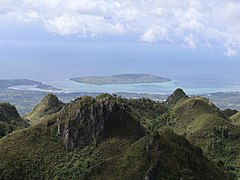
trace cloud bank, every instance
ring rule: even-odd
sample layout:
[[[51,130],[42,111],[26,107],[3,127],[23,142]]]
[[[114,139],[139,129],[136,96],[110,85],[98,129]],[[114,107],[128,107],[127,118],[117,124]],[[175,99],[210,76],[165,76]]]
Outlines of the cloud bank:
[[[26,23],[26,25],[37,24],[42,27],[48,32],[65,36],[74,35],[82,37],[90,37],[116,35],[123,35],[135,33],[139,35],[139,41],[151,43],[156,42],[165,42],[178,44],[191,49],[195,49],[202,44],[206,44],[209,46],[219,45],[224,45],[226,49],[225,55],[231,57],[238,56],[240,47],[240,0],[226,0],[222,1],[218,0],[146,0],[55,0],[0,0],[0,25],[18,22]]]

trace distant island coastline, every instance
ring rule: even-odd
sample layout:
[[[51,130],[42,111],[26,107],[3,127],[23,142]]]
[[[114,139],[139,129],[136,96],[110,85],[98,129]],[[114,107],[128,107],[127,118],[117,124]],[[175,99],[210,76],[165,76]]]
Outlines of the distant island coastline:
[[[80,83],[84,83],[92,85],[98,85],[117,84],[131,84],[150,83],[159,83],[170,82],[171,80],[171,79],[153,75],[147,74],[118,74],[120,75],[102,76],[87,76],[76,78],[70,78],[71,81],[74,81]]]
[[[55,91],[62,90],[55,87],[45,84],[41,82],[27,79],[0,79],[0,90],[12,89],[17,90],[18,88],[23,89],[25,88],[26,90],[31,88],[36,90],[36,89],[48,91]]]

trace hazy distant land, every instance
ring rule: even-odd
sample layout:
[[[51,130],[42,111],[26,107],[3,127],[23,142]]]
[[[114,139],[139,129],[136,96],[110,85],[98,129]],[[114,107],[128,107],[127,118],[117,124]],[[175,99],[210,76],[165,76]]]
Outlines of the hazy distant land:
[[[25,79],[0,79],[0,102],[9,102],[16,105],[21,115],[23,115],[31,111],[36,104],[48,93],[54,91],[60,98],[64,102],[69,102],[73,99],[86,95],[95,97],[103,92],[83,92],[65,93],[61,91],[57,88],[37,81]],[[222,109],[230,108],[240,110],[240,106],[238,102],[240,101],[240,92],[227,92],[223,93],[220,92],[218,93],[200,94],[200,95],[208,98],[212,101],[219,107]],[[169,94],[148,93],[134,92],[122,92],[117,91],[113,94],[127,98],[147,98],[159,101],[167,100],[166,99]],[[39,90],[37,91],[30,87],[34,87]],[[26,88],[17,88],[22,86],[26,86]]]
[[[27,79],[0,79],[0,88],[1,90],[8,89],[13,89],[17,90],[19,88],[17,87],[26,86],[26,88],[32,88],[41,90],[52,91],[61,90],[57,88],[49,85],[44,84],[41,82],[36,81]]]
[[[44,96],[48,94],[48,92],[40,91],[31,91],[15,90],[11,90],[7,89],[5,90],[1,90],[0,93],[0,102],[9,102],[16,105],[21,115],[23,115],[31,111],[36,105]],[[201,94],[201,96],[208,98],[212,101],[218,106],[222,109],[226,109],[228,108],[240,110],[240,104],[239,106],[240,98],[240,92],[230,92],[226,93],[217,93],[205,94]],[[115,94],[122,97],[127,98],[148,98],[153,100],[160,101],[166,100],[169,94],[162,95],[162,94],[137,93],[120,92],[116,92]],[[68,93],[64,93],[60,92],[62,93],[56,93],[59,98],[64,102],[67,103],[76,98],[82,96],[90,96],[95,97],[100,94],[102,93],[100,92],[82,92]]]
[[[87,76],[76,78],[71,78],[70,80],[81,83],[84,83],[92,85],[99,85],[116,84],[131,84],[150,83],[160,83],[167,82],[171,81],[171,79],[157,76],[148,74],[118,74],[120,75],[104,76]]]

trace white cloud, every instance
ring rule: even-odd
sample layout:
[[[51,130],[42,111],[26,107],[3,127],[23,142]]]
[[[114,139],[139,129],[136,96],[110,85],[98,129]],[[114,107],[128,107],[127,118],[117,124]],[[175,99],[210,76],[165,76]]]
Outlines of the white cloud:
[[[159,40],[167,40],[171,41],[168,38],[168,30],[164,27],[156,26],[154,26],[150,28],[141,36],[141,40],[146,42],[150,42],[149,43],[155,42]]]
[[[185,36],[184,39],[185,46],[189,47],[191,49],[195,49],[197,46],[197,41],[199,41],[195,38],[194,38],[192,34]]]
[[[227,44],[226,46],[227,50],[224,54],[225,55],[229,57],[234,57],[238,56],[239,52],[239,51],[233,48]]]
[[[212,45],[207,41],[205,44],[205,46],[209,48],[210,50],[212,47]]]
[[[67,35],[80,33],[79,30],[80,23],[79,25],[78,20],[76,17],[72,17],[67,14],[64,14],[64,15],[57,17],[56,17],[45,22],[45,25],[47,29],[51,32],[57,33],[61,35]],[[81,29],[85,30],[85,28],[84,24],[81,24]]]
[[[157,40],[156,36],[152,28],[151,28],[145,32],[141,37],[141,40],[144,41],[152,43],[153,42]]]
[[[225,46],[227,51],[225,54],[229,56],[233,56],[237,55],[240,48],[240,2],[236,0],[219,1],[219,0],[135,0],[0,0],[0,23],[19,21],[26,23],[36,23],[44,27],[46,31],[65,36],[70,35],[95,37],[96,36],[117,35],[122,34],[133,33],[140,34],[139,39],[146,42],[153,42],[164,41],[174,43],[183,44],[192,49],[197,48],[197,45],[205,45],[207,41],[212,46],[217,43]]]
[[[100,35],[113,35],[124,34],[125,32],[124,27],[120,24],[112,24],[105,20],[103,17],[84,14],[83,15],[81,14],[77,16],[74,15],[64,14],[44,22],[47,29],[51,32],[56,33],[62,35],[69,35],[74,34],[79,35],[84,37],[88,35],[92,36],[92,37]]]
[[[239,52],[239,51],[233,49],[228,47],[226,52],[224,54],[229,57],[234,57],[238,56]]]

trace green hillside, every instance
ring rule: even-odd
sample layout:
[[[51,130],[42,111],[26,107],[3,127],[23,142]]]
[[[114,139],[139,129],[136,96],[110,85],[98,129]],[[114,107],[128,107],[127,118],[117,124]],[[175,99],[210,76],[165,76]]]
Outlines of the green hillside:
[[[188,97],[182,89],[178,89],[166,100],[168,101],[162,103],[149,100],[150,99],[120,99],[119,101],[125,102],[128,106],[131,112],[141,123],[150,132],[154,130],[170,130],[175,132],[176,134],[183,135],[194,145],[201,147],[205,155],[214,161],[220,166],[226,170],[240,177],[240,128],[237,119],[234,124],[226,115],[226,112],[222,111],[206,98],[200,97]],[[237,117],[240,113],[236,113],[233,117]]]
[[[208,99],[200,97],[193,97],[177,102],[170,108],[166,114],[162,115],[160,119],[165,119],[166,122],[159,125],[157,129],[169,129],[173,130],[177,134],[183,135],[194,145],[201,147],[203,150],[205,155],[216,162],[226,170],[235,174],[240,178],[240,127],[234,124],[211,102]]]
[[[29,125],[26,121],[21,118],[15,107],[8,103],[0,103],[0,138],[16,130],[24,128],[29,126]]]
[[[64,105],[61,101],[59,101],[58,97],[52,94],[48,94],[48,95],[44,97],[42,101],[28,114],[25,117],[31,124],[35,124],[39,123],[45,118],[52,115],[53,114],[61,110]]]
[[[64,106],[60,111],[43,117],[39,123],[23,130],[14,132],[1,139],[0,140],[0,179],[225,179],[234,179],[233,176],[226,172],[223,167],[217,166],[216,163],[206,158],[201,149],[192,145],[186,140],[184,136],[179,136],[168,130],[149,132],[157,128],[161,129],[161,118],[170,111],[169,106],[164,103],[159,103],[146,99],[128,100],[123,98],[111,96],[106,93],[95,98],[89,97],[81,97]]]
[[[182,178],[195,179],[234,179],[224,172],[218,167],[202,155],[201,149],[192,147],[187,140],[170,132],[150,134],[137,141],[129,139],[117,137],[110,137],[105,140],[100,142],[97,146],[93,144],[82,149],[76,149],[69,151],[65,148],[61,139],[56,136],[57,126],[55,123],[50,125],[46,122],[40,124],[25,130],[16,132],[4,138],[0,142],[0,169],[3,179],[114,179],[118,176],[118,179],[143,179],[147,177],[150,179],[178,179]],[[51,121],[53,122],[54,116]]]
[[[240,112],[237,113],[230,117],[230,118],[234,124],[240,126]]]
[[[227,117],[229,118],[234,115],[238,113],[239,112],[235,109],[228,109],[230,108],[223,110],[223,114]]]

